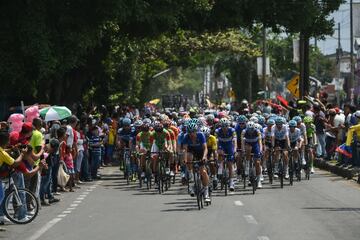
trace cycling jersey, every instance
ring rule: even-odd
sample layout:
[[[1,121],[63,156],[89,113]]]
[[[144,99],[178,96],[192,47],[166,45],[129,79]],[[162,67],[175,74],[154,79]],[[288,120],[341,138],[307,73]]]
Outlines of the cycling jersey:
[[[272,135],[275,136],[276,141],[277,140],[285,140],[288,135],[288,128],[284,125],[283,125],[280,130],[275,124],[272,128]]]
[[[297,127],[300,129],[301,135],[305,135],[306,131],[306,125],[303,123],[301,123],[300,127]]]
[[[210,135],[207,140],[207,144],[208,150],[216,150],[217,148],[217,140],[215,136],[214,135]]]
[[[136,137],[136,141],[140,144],[140,148],[144,148],[145,149],[150,150],[151,146],[150,142],[150,138],[151,132],[150,131],[144,132],[146,131],[141,131],[143,132],[138,133]]]
[[[302,135],[301,132],[302,131],[298,128],[294,128],[296,129],[292,132],[293,131],[289,130],[289,139],[291,143],[292,143],[296,142],[300,140]]]
[[[314,133],[315,133],[315,126],[312,122],[310,125],[306,125],[306,133],[308,138],[312,138]]]
[[[169,132],[167,130],[163,129],[164,130],[160,133],[155,131],[153,131],[150,136],[150,141],[151,145],[155,145],[160,149],[158,150],[163,150],[165,146],[166,141],[167,143],[171,140]]]
[[[118,131],[118,135],[119,139],[125,143],[126,147],[129,147],[129,144],[135,136],[135,130],[134,128],[130,128],[124,129],[125,128],[120,128]]]
[[[204,134],[200,132],[197,132],[195,141],[192,140],[190,135],[189,133],[185,134],[185,136],[183,142],[184,145],[187,145],[188,151],[189,152],[193,153],[197,153],[200,155],[199,153],[201,153],[204,151],[203,146],[204,143],[206,143],[206,140]]]
[[[231,161],[233,160],[234,148],[233,139],[236,138],[236,133],[234,128],[229,128],[224,132],[222,128],[217,128],[219,129],[216,129],[215,133],[218,140],[218,149],[220,149],[224,151],[224,153],[228,155],[228,160]]]
[[[235,128],[236,134],[237,135],[238,149],[241,145],[241,135],[243,130],[246,129],[246,125],[244,123],[244,127],[241,127],[238,123]]]
[[[264,138],[266,143],[271,143],[273,134],[272,129],[272,128],[265,127],[264,130]]]
[[[244,139],[246,145],[250,145],[251,147],[251,151],[254,155],[255,158],[259,158],[261,157],[260,146],[259,142],[262,138],[260,130],[256,129],[245,129],[242,134],[242,138]]]
[[[252,129],[254,130],[246,129],[245,129],[242,134],[243,139],[244,137],[245,143],[255,143],[260,141],[258,140],[262,138],[261,133],[258,129]]]

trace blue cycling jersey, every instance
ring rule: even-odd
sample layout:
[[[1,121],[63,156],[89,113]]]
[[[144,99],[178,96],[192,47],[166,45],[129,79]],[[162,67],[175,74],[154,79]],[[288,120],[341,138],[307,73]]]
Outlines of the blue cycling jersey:
[[[224,132],[222,128],[217,128],[219,129],[216,129],[215,133],[218,140],[219,145],[226,146],[233,146],[233,139],[236,138],[236,132],[234,128],[229,128]]]
[[[118,137],[127,144],[129,144],[130,141],[132,141],[132,139],[136,137],[136,132],[134,128],[132,128],[126,129],[123,128],[119,129],[118,133]]]
[[[254,143],[258,142],[261,137],[262,137],[261,134],[260,130],[256,129],[245,129],[243,133],[243,136],[246,143]]]

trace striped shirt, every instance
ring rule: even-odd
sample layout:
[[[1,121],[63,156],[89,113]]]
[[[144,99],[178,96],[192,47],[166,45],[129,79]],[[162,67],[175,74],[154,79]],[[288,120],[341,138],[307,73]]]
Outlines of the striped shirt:
[[[101,143],[101,138],[98,136],[92,136],[89,140],[89,144],[91,152],[93,153],[97,153],[101,154],[101,148],[100,144],[99,146],[93,146],[98,144]]]

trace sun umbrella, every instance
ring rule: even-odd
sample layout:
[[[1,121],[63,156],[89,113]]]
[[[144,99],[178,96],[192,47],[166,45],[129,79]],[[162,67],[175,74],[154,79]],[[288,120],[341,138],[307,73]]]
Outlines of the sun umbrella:
[[[61,120],[69,117],[73,114],[72,113],[67,107],[61,106],[52,106],[50,107],[44,108],[40,110],[40,116],[45,119],[46,122],[50,121]]]
[[[151,104],[157,105],[160,101],[159,97],[158,99],[154,99],[148,102]]]

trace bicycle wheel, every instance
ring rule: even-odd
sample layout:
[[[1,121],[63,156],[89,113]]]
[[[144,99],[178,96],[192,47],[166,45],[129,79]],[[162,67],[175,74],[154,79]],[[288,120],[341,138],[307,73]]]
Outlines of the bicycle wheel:
[[[224,166],[223,176],[221,177],[223,177],[223,181],[225,196],[227,196],[228,192],[228,177],[229,179],[228,174],[227,166]]]
[[[245,159],[243,159],[242,168],[242,172],[243,184],[243,188],[246,189],[246,177],[247,179],[245,172],[246,166]]]
[[[283,167],[282,158],[279,162],[279,176],[280,184],[281,188],[283,188],[284,172],[284,165]]]
[[[32,222],[36,217],[38,213],[39,209],[39,203],[37,199],[33,193],[26,189],[21,188],[17,189],[12,189],[5,197],[3,201],[4,207],[4,213],[9,220],[14,223],[19,224],[26,224]]]
[[[267,163],[267,172],[269,180],[269,184],[272,184],[273,182],[273,176],[272,161],[272,157],[270,153],[269,156]]]
[[[148,160],[146,163],[146,170],[145,174],[147,181],[147,188],[148,190],[151,189],[152,181],[152,173],[150,163]]]
[[[293,179],[294,169],[293,158],[294,157],[290,156],[289,163],[289,182],[292,187],[293,184]]]
[[[197,199],[198,210],[202,209],[201,208],[201,194],[199,182],[199,178],[198,173],[194,171],[194,189]]]

